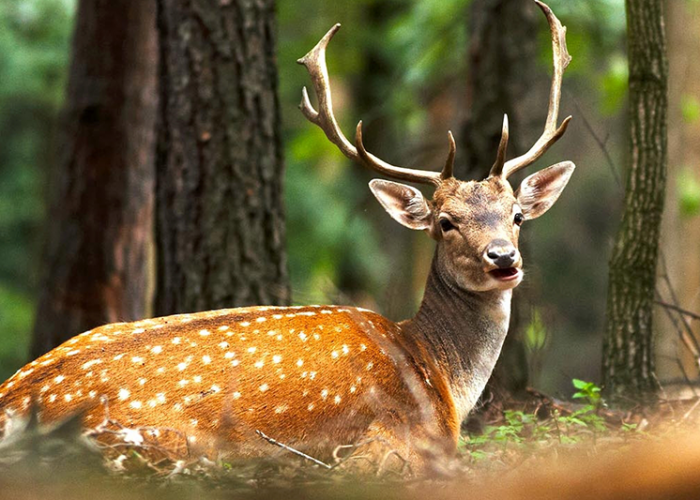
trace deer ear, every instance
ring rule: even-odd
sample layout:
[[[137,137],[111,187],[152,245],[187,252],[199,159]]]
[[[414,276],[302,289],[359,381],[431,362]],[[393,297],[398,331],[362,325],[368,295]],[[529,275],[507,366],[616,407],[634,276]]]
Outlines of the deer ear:
[[[411,229],[420,230],[430,229],[432,220],[431,215],[431,211],[426,201],[421,192],[414,187],[390,181],[375,179],[368,183],[371,191],[390,216],[403,225]]]
[[[515,195],[526,219],[534,219],[545,213],[556,201],[567,184],[575,167],[572,162],[566,161],[548,167],[529,176],[523,180]]]

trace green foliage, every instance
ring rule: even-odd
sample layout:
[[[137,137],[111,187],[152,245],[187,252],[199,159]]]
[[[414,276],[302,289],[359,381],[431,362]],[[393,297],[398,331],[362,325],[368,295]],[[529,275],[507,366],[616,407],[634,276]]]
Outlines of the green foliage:
[[[46,176],[52,158],[51,141],[57,116],[63,99],[69,54],[68,50],[75,0],[20,0],[0,3],[0,134],[3,138],[0,150],[0,379],[24,363],[32,320],[34,295],[36,291],[39,258],[38,243],[44,212],[44,196]]]
[[[540,310],[535,307],[532,312],[532,318],[525,331],[525,345],[529,353],[534,353],[542,351],[545,347],[548,339],[548,334],[545,326],[542,320]]]
[[[688,168],[681,170],[678,176],[676,190],[677,188],[680,212],[684,217],[692,217],[700,214],[700,183],[694,171]]]
[[[600,79],[600,83],[602,92],[601,109],[602,113],[606,115],[611,115],[619,112],[627,97],[629,72],[627,61],[621,54],[614,54],[609,60],[607,70]]]
[[[537,415],[521,411],[507,410],[503,413],[503,424],[487,426],[481,434],[464,438],[460,442],[460,447],[468,451],[473,461],[478,461],[501,452],[511,446],[518,448],[529,446],[544,446],[553,439],[563,445],[575,444],[588,439],[595,441],[600,434],[611,430],[599,412],[604,404],[600,394],[601,389],[593,383],[575,379],[571,382],[577,390],[573,397],[584,400],[584,405],[565,412],[557,408],[553,409],[549,418],[538,418]],[[636,430],[636,424],[623,424],[620,430],[629,433]]]
[[[688,124],[692,124],[697,122],[700,118],[700,99],[696,96],[687,94],[682,96],[681,101],[681,108],[682,114],[684,121]]]
[[[599,408],[602,403],[601,394],[601,388],[594,383],[585,381],[578,379],[573,379],[572,383],[577,390],[572,397],[575,399],[584,399],[588,404],[596,409]]]
[[[28,349],[29,336],[20,334],[28,331],[32,324],[34,307],[32,301],[26,295],[4,286],[0,282],[0,331],[6,334],[0,335],[0,380],[5,380],[26,361],[26,353]],[[10,336],[5,332],[12,333]]]

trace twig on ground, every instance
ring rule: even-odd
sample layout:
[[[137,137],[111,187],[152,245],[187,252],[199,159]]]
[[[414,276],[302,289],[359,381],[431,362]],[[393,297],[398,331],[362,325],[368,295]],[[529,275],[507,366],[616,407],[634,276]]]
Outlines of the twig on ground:
[[[694,411],[700,404],[700,398],[696,400],[696,401],[688,411],[684,414],[683,419],[683,420],[687,420]]]
[[[300,451],[293,448],[270,437],[265,434],[259,430],[255,430],[255,433],[268,442],[274,445],[282,448],[288,451],[314,463],[327,469],[332,469],[332,466]]]

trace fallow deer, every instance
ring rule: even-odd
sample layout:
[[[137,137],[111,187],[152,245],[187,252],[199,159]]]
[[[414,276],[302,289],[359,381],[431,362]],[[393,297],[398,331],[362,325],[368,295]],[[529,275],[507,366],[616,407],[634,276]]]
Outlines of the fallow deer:
[[[390,216],[406,227],[427,232],[437,245],[421,306],[414,317],[396,324],[373,312],[355,307],[319,306],[291,307],[253,307],[186,314],[102,326],[77,336],[20,369],[0,387],[0,425],[8,432],[13,416],[25,414],[35,401],[42,421],[52,422],[81,410],[86,431],[110,446],[135,445],[179,457],[225,454],[237,457],[269,455],[279,450],[272,440],[322,459],[339,446],[380,443],[415,465],[424,465],[428,456],[452,454],[456,449],[461,421],[469,414],[492,372],[508,329],[512,289],[524,278],[518,240],[520,224],[543,214],[557,199],[575,169],[571,161],[553,165],[527,177],[514,192],[507,178],[535,161],[564,133],[570,117],[557,126],[563,72],[570,59],[566,48],[565,29],[546,4],[536,2],[549,20],[555,66],[544,133],[525,155],[506,161],[508,122],[505,118],[496,160],[486,180],[464,182],[453,177],[455,143],[450,133],[448,160],[440,173],[392,166],[371,154],[363,146],[361,121],[357,126],[354,146],[342,133],[333,114],[325,51],[340,25],[334,26],[300,62],[309,71],[318,100],[317,111],[304,88],[301,110],[348,157],[394,179],[432,185],[436,189],[430,202],[414,187],[386,180],[372,180],[369,188]]]

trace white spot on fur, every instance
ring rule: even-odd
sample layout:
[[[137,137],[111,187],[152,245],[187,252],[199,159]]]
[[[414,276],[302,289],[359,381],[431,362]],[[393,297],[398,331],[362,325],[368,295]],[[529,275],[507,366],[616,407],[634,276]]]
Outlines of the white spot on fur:
[[[130,391],[124,388],[121,388],[118,393],[118,396],[121,401],[128,399],[130,395]]]
[[[93,366],[93,365],[101,363],[103,361],[100,359],[96,359],[87,362],[82,365],[82,369],[86,370]]]
[[[259,389],[262,393],[263,392],[267,391],[269,388],[268,384],[265,383],[261,385],[260,384]]]

